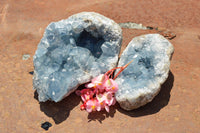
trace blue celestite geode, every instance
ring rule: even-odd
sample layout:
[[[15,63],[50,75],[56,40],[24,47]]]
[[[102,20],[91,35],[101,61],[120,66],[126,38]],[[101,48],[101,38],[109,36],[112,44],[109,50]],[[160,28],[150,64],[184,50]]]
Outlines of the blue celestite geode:
[[[48,25],[42,38],[39,44],[36,52],[34,56],[34,71],[33,86],[37,91],[39,95],[39,101],[43,102],[49,100],[57,102],[61,100],[72,92],[80,85],[89,81],[96,76],[109,70],[116,66],[118,59],[118,55],[120,50],[122,37],[122,31],[118,24],[117,24],[112,20],[101,15],[97,13],[91,12],[82,12],[74,15],[65,20],[62,20],[58,22],[54,22]]]
[[[133,40],[129,43],[127,47],[123,52],[120,58],[118,66],[123,66],[133,60],[133,62],[117,77],[116,81],[119,85],[119,89],[115,96],[117,101],[123,109],[128,110],[132,110],[144,105],[149,102],[158,94],[160,90],[161,84],[163,84],[167,78],[170,66],[170,59],[174,49],[171,43],[166,39],[162,36],[158,34],[148,34],[137,37],[133,38]]]

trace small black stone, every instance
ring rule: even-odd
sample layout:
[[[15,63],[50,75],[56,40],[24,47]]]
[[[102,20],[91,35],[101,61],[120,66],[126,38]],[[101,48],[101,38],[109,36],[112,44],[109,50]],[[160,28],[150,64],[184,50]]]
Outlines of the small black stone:
[[[46,130],[48,130],[50,126],[51,128],[52,124],[48,122],[45,122],[41,124],[41,127]]]
[[[30,71],[29,74],[33,75],[34,73],[34,71]]]
[[[154,29],[154,27],[148,26],[147,25],[147,29],[152,30]]]

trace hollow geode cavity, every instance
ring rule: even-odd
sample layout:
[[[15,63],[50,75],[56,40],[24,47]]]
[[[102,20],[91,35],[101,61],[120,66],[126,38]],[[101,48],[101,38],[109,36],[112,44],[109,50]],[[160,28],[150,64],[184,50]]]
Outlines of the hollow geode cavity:
[[[37,91],[39,95],[39,101],[43,102],[49,100],[57,102],[61,100],[72,92],[77,89],[78,86],[87,82],[98,75],[104,73],[110,69],[116,66],[118,59],[118,55],[120,50],[122,37],[122,31],[118,24],[117,24],[112,20],[97,13],[91,12],[82,12],[74,15],[65,20],[62,20],[58,22],[54,22],[48,25],[42,38],[39,44],[36,52],[34,56],[34,71],[33,86]]]
[[[132,60],[134,61],[120,74],[116,80],[119,86],[119,89],[115,96],[117,101],[123,109],[128,110],[132,110],[144,105],[149,102],[159,93],[161,85],[166,81],[170,67],[170,59],[174,50],[172,44],[166,39],[162,36],[158,34],[148,34],[137,37],[133,38],[133,40],[129,43],[127,47],[123,52],[120,58],[118,66],[123,66]]]

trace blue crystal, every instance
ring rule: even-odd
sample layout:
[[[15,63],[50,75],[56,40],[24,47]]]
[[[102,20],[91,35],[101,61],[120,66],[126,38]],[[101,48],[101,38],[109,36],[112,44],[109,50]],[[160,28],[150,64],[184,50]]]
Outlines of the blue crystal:
[[[116,66],[118,59],[118,55],[120,50],[122,37],[122,32],[120,27],[114,21],[99,14],[91,12],[82,12],[74,15],[65,20],[54,22],[48,25],[35,53],[34,58],[34,74],[33,83],[34,89],[36,89],[39,95],[39,101],[43,102],[49,100],[57,102],[61,100],[75,90],[80,85],[84,83],[88,82],[93,78],[100,74],[104,73],[110,69]]]

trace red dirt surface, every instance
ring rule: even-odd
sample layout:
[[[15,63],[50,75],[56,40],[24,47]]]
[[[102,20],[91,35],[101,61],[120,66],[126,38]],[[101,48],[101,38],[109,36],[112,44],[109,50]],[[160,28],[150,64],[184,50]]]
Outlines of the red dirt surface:
[[[133,133],[151,132],[158,133],[162,132],[177,133],[195,133],[199,132],[200,126],[200,48],[200,0],[150,0],[146,1],[136,0],[59,0],[1,0],[0,3],[0,103],[0,133],[27,133],[47,132],[40,127],[43,122],[47,121],[52,124],[48,131],[54,133],[61,133],[65,132],[70,133],[95,133],[103,132],[116,133]],[[74,14],[84,11],[94,11],[106,16],[114,20],[118,23],[130,22],[141,23],[146,26],[158,27],[161,29],[166,29],[175,34],[176,37],[169,41],[174,45],[175,51],[171,63],[171,71],[167,80],[163,85],[160,92],[152,102],[136,110],[130,111],[124,111],[117,105],[111,108],[109,115],[105,112],[88,114],[86,111],[80,111],[80,107],[81,103],[80,98],[73,93],[68,97],[59,103],[48,102],[40,104],[37,100],[37,95],[32,88],[32,85],[33,57],[38,44],[46,27],[50,22],[64,19]],[[133,37],[144,34],[151,33],[156,33],[159,31],[151,30],[139,30],[123,29],[123,40],[122,51]],[[29,54],[32,56],[27,60],[22,60],[23,54]]]

